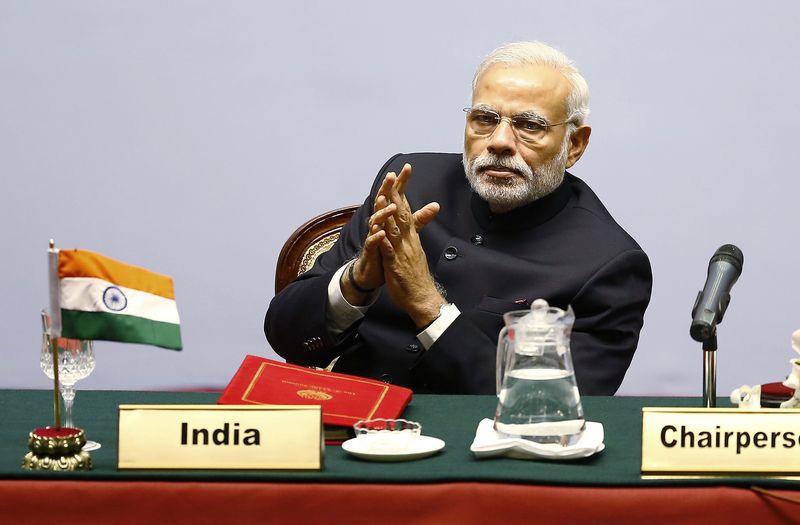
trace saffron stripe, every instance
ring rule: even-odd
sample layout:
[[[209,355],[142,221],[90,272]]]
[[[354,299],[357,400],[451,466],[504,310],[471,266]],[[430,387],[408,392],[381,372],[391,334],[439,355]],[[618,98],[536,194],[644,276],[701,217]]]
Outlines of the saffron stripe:
[[[72,249],[59,251],[58,273],[60,278],[75,277],[87,277],[103,279],[112,283],[175,300],[173,282],[171,277],[115,260],[91,251]]]
[[[122,314],[114,314],[102,312],[85,312],[61,309],[63,328],[61,337],[79,339],[103,340],[155,345],[160,347],[178,350],[182,349],[179,325],[175,324],[149,320]]]

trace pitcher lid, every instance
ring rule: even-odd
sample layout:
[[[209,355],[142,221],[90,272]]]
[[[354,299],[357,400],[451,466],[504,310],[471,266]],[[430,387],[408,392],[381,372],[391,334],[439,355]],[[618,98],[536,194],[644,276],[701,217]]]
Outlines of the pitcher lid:
[[[531,305],[531,312],[530,316],[525,316],[524,321],[529,322],[535,325],[553,325],[557,323],[566,323],[571,324],[574,320],[574,313],[570,305],[566,311],[556,307],[551,307],[545,299],[540,298],[533,301]]]

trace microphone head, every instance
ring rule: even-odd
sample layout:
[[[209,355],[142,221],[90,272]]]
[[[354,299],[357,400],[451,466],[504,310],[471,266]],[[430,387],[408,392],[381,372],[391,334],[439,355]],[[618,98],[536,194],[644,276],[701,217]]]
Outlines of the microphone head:
[[[736,245],[726,244],[717,249],[709,262],[708,275],[704,289],[699,293],[692,311],[693,322],[690,328],[690,334],[693,339],[702,342],[706,341],[714,336],[716,325],[721,323],[725,312],[730,301],[730,289],[741,274],[744,260],[743,253]],[[728,265],[718,265],[714,263],[726,262]]]
[[[737,246],[730,244],[725,244],[718,249],[712,257],[709,264],[719,261],[724,261],[731,264],[741,273],[743,267],[744,259],[743,253]]]
[[[711,338],[714,333],[710,324],[706,323],[692,323],[690,330],[690,335],[694,340],[699,342],[703,342]]]

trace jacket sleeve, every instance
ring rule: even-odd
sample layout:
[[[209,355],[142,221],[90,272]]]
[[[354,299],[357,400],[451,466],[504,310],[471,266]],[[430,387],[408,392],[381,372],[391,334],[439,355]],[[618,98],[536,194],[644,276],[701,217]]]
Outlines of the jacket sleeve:
[[[640,250],[630,250],[620,254],[599,268],[571,301],[576,317],[571,338],[571,352],[579,389],[582,395],[612,395],[618,390],[635,352],[652,286],[652,276],[648,257]],[[495,363],[496,359],[497,333],[492,337],[486,334],[491,332],[478,324],[477,317],[463,312],[416,363],[415,372],[423,384],[435,384],[447,391],[461,393],[494,393],[496,389]]]
[[[619,389],[636,350],[640,331],[643,325],[645,311],[649,303],[652,285],[652,274],[649,260],[642,250],[631,250],[622,253],[598,270],[574,298],[573,305],[576,315],[572,336],[572,354],[579,390],[586,395],[612,395]]]

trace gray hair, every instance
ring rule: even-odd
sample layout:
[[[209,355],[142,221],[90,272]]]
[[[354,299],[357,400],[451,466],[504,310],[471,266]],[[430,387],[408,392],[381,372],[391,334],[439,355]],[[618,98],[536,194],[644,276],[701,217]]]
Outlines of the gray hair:
[[[473,81],[473,93],[477,85],[479,77],[490,67],[499,64],[511,66],[538,65],[549,66],[561,73],[567,80],[572,88],[567,98],[567,107],[568,121],[575,126],[581,126],[589,115],[589,90],[587,82],[577,69],[572,60],[560,51],[542,42],[533,41],[531,42],[518,42],[506,44],[492,51],[481,63],[476,72]]]

